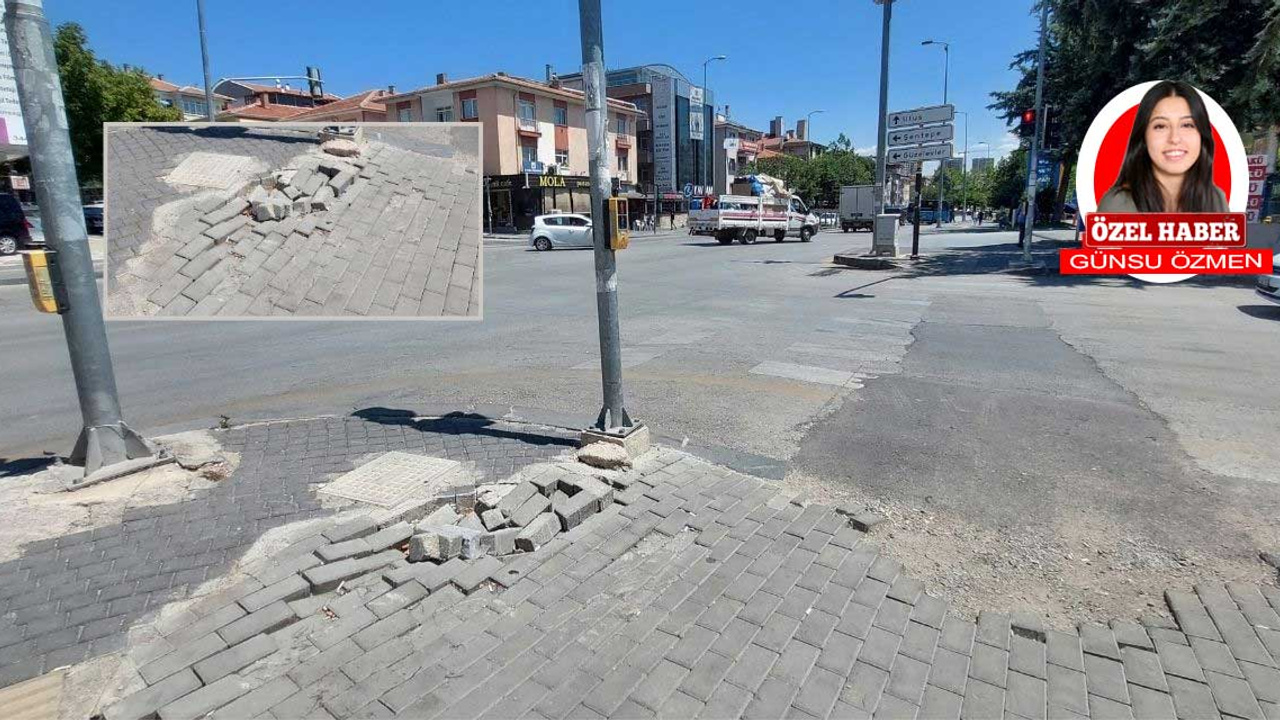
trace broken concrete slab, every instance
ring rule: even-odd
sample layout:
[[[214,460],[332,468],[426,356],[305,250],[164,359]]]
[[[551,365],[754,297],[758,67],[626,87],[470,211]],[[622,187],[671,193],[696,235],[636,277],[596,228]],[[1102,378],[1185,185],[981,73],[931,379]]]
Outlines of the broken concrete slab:
[[[624,446],[602,442],[592,442],[577,451],[576,457],[579,461],[592,466],[607,469],[630,468],[632,463]]]

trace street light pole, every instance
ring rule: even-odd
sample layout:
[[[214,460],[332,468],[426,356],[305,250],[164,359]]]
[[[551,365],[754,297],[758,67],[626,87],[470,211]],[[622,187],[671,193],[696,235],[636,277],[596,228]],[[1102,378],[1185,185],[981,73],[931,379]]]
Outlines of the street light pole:
[[[967,133],[969,112],[965,111],[956,111],[956,115],[964,115],[965,119],[964,132],[964,149],[962,153],[962,216],[967,215],[967,183],[968,161],[967,155],[968,147]]]
[[[705,194],[705,183],[706,141],[707,131],[704,118],[703,139],[699,140],[699,161],[698,168],[699,189],[701,193]],[[707,59],[703,63],[703,104],[698,110],[705,116],[706,99],[708,94],[707,82],[709,62],[728,59],[726,55],[719,55]],[[714,138],[714,111],[712,117],[712,135]]]
[[[812,134],[812,130],[811,119],[812,115],[822,113],[826,111],[824,110],[820,109],[809,112],[806,116],[806,141]]]
[[[204,0],[196,0],[204,82],[204,91],[206,103],[206,116],[208,122],[215,122],[216,116],[213,88],[211,81],[211,77],[207,43],[204,7]]]
[[[935,226],[940,229],[943,212],[943,207],[945,200],[946,172],[947,163],[944,159],[940,164],[939,187],[939,201],[937,211],[935,215]],[[930,40],[922,41],[923,46],[934,45],[941,45],[944,50],[944,86],[943,105],[948,104],[949,64],[949,42]]]
[[[58,72],[50,31],[39,0],[9,0],[6,5],[5,21],[21,111],[27,128],[31,167],[46,240],[57,256],[66,292],[67,309],[61,316],[84,425],[69,460],[84,467],[84,476],[76,485],[113,477],[155,462],[157,453],[123,421],[87,235]]]
[[[880,70],[879,109],[876,144],[877,149],[874,200],[874,213],[877,218],[883,214],[886,176],[886,148],[889,53],[890,30],[893,0],[874,0],[883,5],[882,24],[882,40]]]
[[[607,204],[611,186],[608,170],[606,125],[607,113],[601,8],[600,0],[579,0],[581,47],[588,147],[595,273],[603,391],[603,405],[596,422],[594,430],[613,435],[626,435],[634,426],[624,407],[623,398],[620,331],[617,292],[617,270],[615,253],[610,244],[610,221]]]
[[[1035,215],[1039,141],[1044,120],[1042,111],[1044,76],[1044,69],[1048,2],[1042,0],[1041,4],[1039,44],[1037,58],[1037,76],[1035,100],[1036,114],[1036,128],[1030,146],[1027,188],[1028,207],[1025,217],[1025,241],[1023,247],[1023,261],[1028,265],[1032,263],[1031,248]]]

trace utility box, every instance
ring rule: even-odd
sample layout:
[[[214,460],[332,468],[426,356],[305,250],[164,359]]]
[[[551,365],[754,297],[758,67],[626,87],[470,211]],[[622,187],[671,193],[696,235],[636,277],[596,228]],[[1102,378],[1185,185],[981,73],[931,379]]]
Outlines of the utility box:
[[[624,198],[610,197],[608,201],[608,221],[610,248],[615,251],[625,249],[629,246],[628,211],[628,200]]]
[[[896,233],[900,217],[896,214],[883,214],[876,215],[873,237],[872,255],[882,255],[895,256],[899,255],[896,240]]]

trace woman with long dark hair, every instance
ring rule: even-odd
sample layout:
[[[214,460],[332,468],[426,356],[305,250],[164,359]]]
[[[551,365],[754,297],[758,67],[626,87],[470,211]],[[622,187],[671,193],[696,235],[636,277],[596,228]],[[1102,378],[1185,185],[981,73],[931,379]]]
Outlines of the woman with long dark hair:
[[[1099,212],[1133,212],[1150,213],[1173,212],[1227,212],[1226,196],[1213,182],[1214,142],[1206,108],[1197,91],[1189,84],[1178,81],[1160,81],[1147,92],[1139,105],[1122,168],[1115,184],[1103,197],[1099,204]]]

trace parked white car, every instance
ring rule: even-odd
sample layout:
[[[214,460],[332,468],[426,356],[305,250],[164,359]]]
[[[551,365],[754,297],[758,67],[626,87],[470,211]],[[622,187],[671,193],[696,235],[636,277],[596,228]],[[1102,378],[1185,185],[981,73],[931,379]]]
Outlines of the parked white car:
[[[538,250],[566,247],[592,247],[594,243],[590,217],[581,214],[560,213],[537,216],[531,229],[529,245]]]

